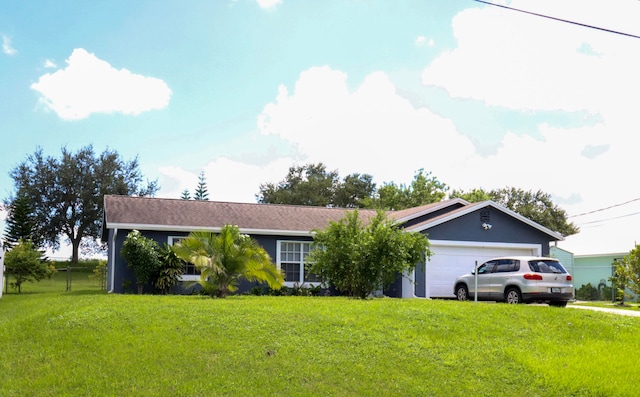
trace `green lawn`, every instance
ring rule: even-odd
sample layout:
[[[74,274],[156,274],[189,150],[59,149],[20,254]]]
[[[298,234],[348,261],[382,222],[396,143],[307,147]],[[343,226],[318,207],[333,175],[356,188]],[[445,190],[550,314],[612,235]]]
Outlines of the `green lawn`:
[[[0,396],[8,396],[448,396],[635,396],[640,375],[640,318],[550,307],[428,300],[379,299],[360,301],[334,297],[269,297],[237,296],[222,300],[193,296],[108,295],[94,286],[54,292],[40,284],[25,285],[24,294],[7,293],[0,300]]]

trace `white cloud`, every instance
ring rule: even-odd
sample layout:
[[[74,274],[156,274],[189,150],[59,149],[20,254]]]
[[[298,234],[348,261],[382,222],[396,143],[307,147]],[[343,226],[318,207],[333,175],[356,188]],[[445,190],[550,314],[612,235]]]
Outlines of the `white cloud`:
[[[17,51],[16,49],[12,47],[11,40],[8,36],[4,35],[2,35],[2,42],[3,40],[2,47],[3,53],[7,55],[11,56],[16,55]]]
[[[422,47],[426,46],[428,47],[432,47],[436,44],[433,38],[428,39],[427,37],[421,35],[416,38],[415,43],[417,46]]]
[[[493,7],[466,9],[453,19],[454,34],[458,42],[457,48],[443,54],[423,72],[424,84],[444,87],[455,97],[480,99],[490,105],[518,109],[533,109],[605,112],[617,107],[621,99],[640,91],[640,81],[634,76],[640,65],[640,59],[636,55],[640,50],[640,40]],[[594,14],[610,14],[609,7],[599,1],[600,7],[594,7],[593,2],[557,1],[536,2],[539,9],[533,11],[613,28],[625,28],[629,19],[637,21],[640,16],[640,2],[616,2],[618,22],[611,18],[595,19]],[[526,9],[531,6],[531,2],[513,1],[512,6]],[[593,50],[593,56],[584,52],[585,44]],[[611,106],[611,98],[617,105]]]
[[[282,0],[256,0],[259,6],[264,9],[268,9],[276,6],[282,3]]]
[[[452,27],[459,46],[443,54],[424,70],[422,77],[424,84],[444,87],[453,97],[477,99],[489,105],[529,111],[545,110],[586,111],[599,114],[603,121],[598,126],[575,129],[563,129],[540,126],[541,137],[537,139],[511,133],[505,137],[496,155],[476,160],[476,167],[444,181],[458,180],[467,186],[471,175],[481,185],[497,184],[543,190],[558,197],[582,197],[581,202],[563,206],[569,214],[581,213],[639,197],[637,190],[629,181],[629,163],[633,159],[640,125],[636,117],[635,103],[627,98],[634,97],[640,88],[637,72],[640,68],[640,40],[492,7],[467,9],[454,18]],[[599,2],[573,0],[564,2],[546,1],[532,2],[512,1],[511,6],[638,35],[637,21],[640,16],[640,3],[636,1],[621,1],[616,3],[615,19],[611,15],[609,5]],[[640,238],[640,234],[632,223],[640,218],[624,216],[634,212],[631,207],[587,217],[574,218],[577,225],[584,224],[583,232],[562,244],[578,253],[591,253],[633,248],[633,241]],[[585,148],[602,147],[607,149],[590,158],[584,155]],[[623,218],[593,224],[589,222],[618,216]]]
[[[264,166],[248,164],[222,156],[212,160],[204,166],[202,170],[190,171],[177,167],[159,167],[162,190],[158,196],[169,198],[179,198],[186,188],[192,194],[198,182],[199,172],[204,171],[210,200],[237,202],[255,202],[255,196],[259,191],[259,185],[268,182],[277,182],[285,176],[289,167],[293,164],[294,160],[290,158],[279,158]]]
[[[377,72],[370,74],[355,91],[350,92],[346,84],[347,74],[325,67],[309,69],[301,74],[292,93],[282,85],[276,100],[265,107],[257,123],[262,133],[279,136],[294,145],[309,162],[324,162],[330,169],[337,168],[342,176],[353,172],[368,173],[374,176],[378,182],[391,181],[406,183],[412,179],[415,171],[421,168],[432,171],[438,176],[446,170],[459,169],[474,155],[474,149],[470,141],[458,133],[450,121],[434,114],[425,108],[416,109],[405,99],[398,95],[385,73]]]
[[[46,59],[43,64],[43,67],[46,68],[56,68],[57,66],[54,61],[50,60],[51,59]]]
[[[121,113],[131,115],[136,115],[146,111],[165,108],[169,102],[172,92],[162,80],[133,73],[126,69],[115,69],[108,63],[83,49],[75,49],[67,61],[67,67],[50,74],[46,74],[40,77],[37,83],[32,83],[31,88],[41,94],[39,102],[47,108],[56,112],[60,118],[67,120],[76,120],[85,118],[94,113]]]

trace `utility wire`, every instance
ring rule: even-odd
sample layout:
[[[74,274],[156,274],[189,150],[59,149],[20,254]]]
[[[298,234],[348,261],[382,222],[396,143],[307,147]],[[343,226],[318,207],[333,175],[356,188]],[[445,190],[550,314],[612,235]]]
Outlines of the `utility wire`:
[[[573,218],[591,214],[603,211],[621,206],[628,204],[633,202],[640,201],[640,198],[636,198],[622,203],[616,204],[606,207],[574,215],[569,216],[566,218]]]
[[[607,221],[625,218],[627,217],[634,216],[640,214],[640,212],[634,212],[636,213],[632,213],[615,217],[604,219],[586,222],[579,224],[579,226],[586,225],[595,224]]]
[[[603,31],[607,32],[640,39],[640,36],[613,30],[599,27],[591,25],[568,20],[541,14],[528,11],[507,6],[493,3],[487,1],[479,0],[474,0],[474,1],[485,4],[503,8],[523,13],[541,17],[558,21],[572,24],[580,26]]]

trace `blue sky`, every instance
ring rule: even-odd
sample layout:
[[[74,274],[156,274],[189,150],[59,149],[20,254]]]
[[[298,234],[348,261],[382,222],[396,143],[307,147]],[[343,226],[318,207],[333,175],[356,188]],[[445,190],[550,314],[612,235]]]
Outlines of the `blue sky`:
[[[92,143],[96,151],[115,148],[126,160],[138,156],[145,176],[160,182],[159,196],[178,198],[183,188],[194,189],[199,172],[205,171],[212,200],[254,202],[261,183],[280,181],[291,165],[321,161],[344,176],[353,172],[370,173],[377,182],[408,183],[421,167],[455,189],[512,187],[545,191],[572,216],[631,201],[623,205],[570,219],[582,227],[582,232],[559,245],[578,254],[629,251],[640,236],[636,225],[640,219],[640,192],[633,180],[638,139],[637,94],[640,90],[640,40],[493,7],[470,0],[380,1],[355,0],[299,1],[288,0],[146,1],[3,1],[0,6],[0,138],[0,197],[11,196],[13,185],[7,173],[40,145],[47,154],[58,156],[62,146],[74,150]],[[640,36],[640,1],[623,0],[613,3],[591,0],[515,0],[502,4]]]

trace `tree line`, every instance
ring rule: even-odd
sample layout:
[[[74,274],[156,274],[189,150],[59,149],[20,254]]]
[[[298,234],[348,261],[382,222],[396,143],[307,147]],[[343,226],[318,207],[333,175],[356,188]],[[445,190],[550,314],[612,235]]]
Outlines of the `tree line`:
[[[90,145],[73,152],[63,147],[61,157],[45,156],[42,149],[38,148],[9,172],[14,184],[14,193],[3,201],[8,216],[3,242],[4,247],[9,250],[21,246],[16,252],[33,264],[36,250],[39,261],[44,263],[43,250],[48,247],[55,249],[64,241],[72,246],[72,263],[77,263],[80,251],[100,249],[99,239],[101,235],[104,195],[109,194],[140,196],[154,196],[159,188],[157,180],[149,181],[142,174],[137,157],[126,161],[116,151],[108,149],[98,154]],[[566,212],[552,202],[551,196],[541,191],[527,191],[511,187],[487,191],[479,188],[468,191],[452,190],[432,174],[420,168],[409,185],[387,182],[378,187],[370,174],[354,173],[341,178],[337,170],[329,171],[323,163],[291,166],[284,179],[277,183],[260,184],[256,200],[265,204],[285,204],[350,208],[374,208],[382,211],[403,209],[438,202],[446,198],[462,198],[470,202],[492,200],[550,229],[565,235],[577,233],[579,228],[567,221]],[[202,172],[192,197],[187,189],[182,194],[181,199],[209,200],[205,176]],[[37,279],[51,274],[45,268],[28,276]]]
[[[550,195],[540,190],[528,191],[513,187],[489,190],[475,188],[467,191],[454,189],[449,194],[449,187],[430,173],[421,169],[416,172],[410,185],[389,182],[377,187],[371,175],[355,173],[341,179],[337,171],[328,171],[324,163],[290,166],[288,173],[283,180],[277,183],[267,183],[260,185],[260,191],[256,196],[258,203],[324,206],[346,208],[370,208],[384,210],[399,210],[439,202],[446,198],[461,198],[471,203],[491,200],[513,211],[565,236],[576,234],[580,230],[576,225],[568,221],[566,212],[554,203]]]

